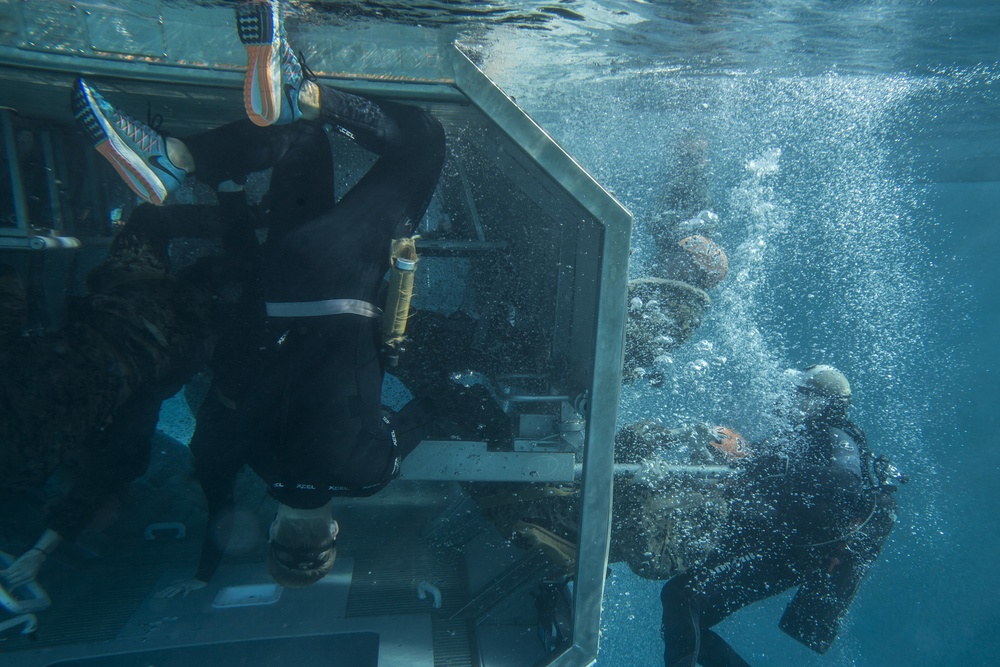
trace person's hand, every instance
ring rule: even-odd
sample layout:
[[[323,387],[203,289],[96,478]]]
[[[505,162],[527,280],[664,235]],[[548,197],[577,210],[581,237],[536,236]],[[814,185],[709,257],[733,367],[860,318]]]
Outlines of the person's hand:
[[[46,554],[40,550],[33,548],[18,557],[11,566],[4,570],[0,570],[0,574],[11,589],[32,582],[35,578],[42,564],[46,558]]]
[[[198,579],[192,578],[193,579],[182,580],[178,581],[164,589],[156,593],[156,597],[166,599],[177,597],[179,595],[186,597],[189,593],[206,587],[207,583]]]

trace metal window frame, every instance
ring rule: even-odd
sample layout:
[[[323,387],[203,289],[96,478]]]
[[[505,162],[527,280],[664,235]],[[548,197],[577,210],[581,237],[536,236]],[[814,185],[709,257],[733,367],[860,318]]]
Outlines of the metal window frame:
[[[579,543],[588,547],[578,550],[575,588],[573,644],[548,662],[559,667],[595,664],[598,651],[601,608],[610,539],[614,460],[614,438],[621,383],[629,248],[633,217],[481,71],[450,39],[444,44],[442,34],[401,43],[415,33],[394,26],[385,31],[383,44],[404,45],[402,56],[416,64],[406,76],[386,75],[385,70],[394,62],[390,48],[373,47],[370,52],[349,62],[349,47],[327,39],[328,51],[309,61],[321,79],[358,92],[409,100],[475,105],[505,133],[574,201],[592,216],[601,228],[600,235],[596,302],[588,306],[593,316],[590,356],[593,360],[582,474],[582,503]],[[143,81],[176,82],[205,88],[206,95],[200,102],[211,106],[239,87],[242,76],[238,50],[223,50],[214,63],[170,60],[171,44],[167,41],[163,58],[145,57],[132,58],[95,50],[49,51],[25,39],[21,44],[0,43],[0,68],[12,68],[29,73],[18,85],[50,84],[53,97],[65,95],[75,75],[129,79],[141,87]],[[210,85],[225,89],[216,98],[207,93]],[[368,35],[351,37],[356,44],[369,43]],[[53,118],[65,120],[65,110],[52,111]],[[87,1],[75,5],[77,16]],[[22,37],[31,32],[22,26]],[[341,73],[331,70],[334,62]]]
[[[588,545],[587,549],[578,548],[575,593],[573,644],[548,664],[563,667],[594,664],[598,653],[601,609],[610,540],[614,468],[614,438],[621,383],[627,283],[627,259],[631,236],[632,216],[550,137],[522,111],[480,70],[456,47],[453,59],[456,87],[532,156],[537,164],[568,192],[603,225],[594,353],[594,363],[582,479],[582,508],[578,545]]]

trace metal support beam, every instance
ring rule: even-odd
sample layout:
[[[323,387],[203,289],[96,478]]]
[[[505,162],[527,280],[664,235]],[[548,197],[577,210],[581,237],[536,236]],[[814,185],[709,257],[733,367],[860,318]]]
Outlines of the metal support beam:
[[[0,228],[0,235],[17,236],[26,236],[29,223],[27,206],[21,173],[16,141],[10,109],[0,109],[0,126],[2,130],[4,150],[7,158],[10,183],[15,216],[16,228],[12,229]]]
[[[57,165],[52,137],[50,131],[43,131],[39,133],[44,157],[44,168],[48,194],[50,211],[52,219],[51,224],[52,229],[60,232],[65,229],[57,173]]]
[[[456,441],[424,441],[403,461],[400,474],[400,479],[427,481],[538,482],[572,483],[576,477],[575,456],[572,452],[489,452],[485,442]]]
[[[78,238],[65,236],[39,235],[21,235],[17,236],[0,234],[0,249],[40,250],[61,249],[72,249],[79,248],[81,244]]]

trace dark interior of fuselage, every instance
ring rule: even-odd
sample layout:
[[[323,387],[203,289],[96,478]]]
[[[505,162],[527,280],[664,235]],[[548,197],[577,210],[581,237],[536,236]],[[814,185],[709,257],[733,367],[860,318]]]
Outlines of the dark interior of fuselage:
[[[185,442],[207,381],[207,370],[193,377],[181,392],[164,404],[147,472],[105,507],[79,540],[58,550],[39,575],[38,584],[51,596],[51,607],[33,614],[15,615],[17,599],[0,622],[32,616],[4,631],[0,649],[26,664],[125,665],[137,653],[157,664],[210,660],[218,645],[270,638],[250,654],[261,660],[279,650],[284,659],[356,650],[358,665],[523,665],[542,661],[567,646],[571,557],[554,558],[544,535],[512,535],[476,502],[479,496],[516,502],[520,491],[559,488],[578,492],[594,346],[593,336],[601,228],[564,189],[541,177],[530,156],[467,101],[407,100],[404,85],[387,97],[423,105],[443,122],[449,151],[438,189],[418,233],[419,264],[406,343],[384,386],[386,410],[398,409],[411,396],[453,387],[490,403],[489,434],[472,443],[461,417],[446,422],[397,480],[372,498],[339,499],[333,507],[341,528],[335,571],[314,588],[283,590],[269,581],[262,556],[275,505],[249,471],[240,478],[234,531],[223,566],[208,589],[170,600],[156,598],[156,591],[193,573],[207,517]],[[17,107],[4,95],[0,215],[0,261],[12,267],[25,286],[28,307],[23,335],[43,336],[65,324],[67,298],[86,293],[86,279],[136,205],[136,199],[68,117],[70,73],[47,73],[43,94],[22,85],[24,70],[5,70]],[[219,109],[239,108],[239,90],[109,78],[97,80],[110,97],[137,116],[165,113],[162,128],[178,136],[233,119]],[[5,489],[2,546],[12,557],[44,529],[44,506],[66,488],[58,473],[41,489]],[[339,197],[368,168],[373,158],[332,132]],[[170,248],[175,270],[221,248],[205,240],[178,240]],[[191,182],[171,196],[174,203],[213,203],[214,193]],[[539,632],[541,598],[549,601],[543,613],[565,615],[560,631]],[[258,203],[268,188],[268,173],[260,173],[247,182],[248,199]],[[282,638],[328,636],[337,644],[281,642]]]

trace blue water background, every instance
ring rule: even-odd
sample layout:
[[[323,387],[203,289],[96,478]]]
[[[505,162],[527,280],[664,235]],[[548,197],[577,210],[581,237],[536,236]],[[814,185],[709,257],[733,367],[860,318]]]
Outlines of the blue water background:
[[[650,223],[659,211],[678,145],[693,137],[707,141],[713,209],[720,215],[719,239],[729,254],[730,276],[712,294],[713,306],[694,340],[659,363],[669,379],[665,387],[628,386],[622,398],[622,422],[655,417],[668,425],[695,418],[731,424],[752,439],[769,432],[781,369],[817,362],[833,363],[848,375],[856,392],[852,415],[867,432],[873,450],[889,455],[912,479],[899,493],[898,525],[862,587],[839,639],[826,657],[818,657],[779,632],[776,624],[789,594],[748,608],[723,623],[720,630],[753,665],[995,665],[1000,654],[1000,577],[997,568],[1000,452],[997,428],[1000,303],[1000,65],[998,9],[987,3],[743,3],[605,3],[583,7],[584,20],[564,23],[544,37],[495,30],[479,43],[484,70],[636,216],[632,277],[642,276],[652,251]],[[659,583],[643,581],[616,565],[607,587],[599,666],[661,664]]]

